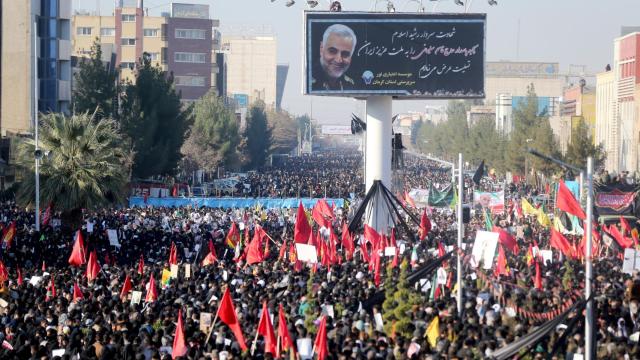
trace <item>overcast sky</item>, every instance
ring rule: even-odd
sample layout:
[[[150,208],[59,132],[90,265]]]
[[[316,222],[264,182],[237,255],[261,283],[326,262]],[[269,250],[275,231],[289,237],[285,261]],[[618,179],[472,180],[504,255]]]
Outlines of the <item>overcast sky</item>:
[[[613,58],[613,39],[620,35],[620,26],[640,26],[640,0],[498,0],[498,6],[489,6],[485,0],[473,0],[470,12],[487,13],[487,61],[510,60],[550,62],[560,62],[561,72],[566,72],[571,64],[586,65],[589,73],[601,72]],[[269,25],[278,41],[278,63],[288,63],[290,68],[283,99],[283,108],[295,114],[311,113],[313,106],[313,117],[323,123],[332,124],[347,124],[352,112],[361,113],[364,107],[361,101],[349,99],[303,96],[301,92],[302,34],[302,13],[306,6],[306,0],[297,0],[295,5],[288,8],[284,6],[285,0],[192,0],[183,0],[175,2],[209,4],[212,18],[219,19],[222,27],[241,25]],[[113,12],[113,0],[73,0],[74,7],[94,11],[99,3],[104,15]],[[422,111],[429,101],[394,101],[394,113],[405,111]],[[371,9],[373,0],[342,0],[344,11],[365,11]],[[159,15],[160,11],[168,11],[170,0],[144,0],[144,6],[150,9],[150,15]],[[441,0],[437,6],[437,12],[460,12],[463,8],[454,4],[453,0]],[[416,0],[395,0],[396,10],[401,11],[416,11]],[[428,12],[432,10],[434,1],[423,0]],[[322,4],[315,9],[327,9],[327,0],[318,0]],[[386,8],[385,1],[379,0],[378,10]],[[518,22],[520,26],[518,48]]]

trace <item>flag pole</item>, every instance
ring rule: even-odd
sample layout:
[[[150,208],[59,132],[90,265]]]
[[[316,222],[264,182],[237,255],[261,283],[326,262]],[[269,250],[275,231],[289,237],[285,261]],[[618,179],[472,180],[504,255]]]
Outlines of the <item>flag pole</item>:
[[[593,300],[591,295],[592,287],[592,243],[593,237],[592,233],[593,227],[593,158],[588,156],[587,163],[587,220],[586,229],[587,235],[585,260],[585,294],[586,304],[585,339],[585,360],[592,360],[592,356],[594,347],[593,340]]]
[[[463,228],[463,211],[462,204],[464,195],[463,176],[463,155],[460,153],[458,157],[458,168],[459,172],[458,177],[458,194],[457,213],[457,227],[458,225],[457,244],[458,249],[457,256],[457,281],[458,285],[457,294],[457,307],[458,315],[462,316],[462,290],[463,286],[462,281],[462,261],[460,252],[462,248]]]

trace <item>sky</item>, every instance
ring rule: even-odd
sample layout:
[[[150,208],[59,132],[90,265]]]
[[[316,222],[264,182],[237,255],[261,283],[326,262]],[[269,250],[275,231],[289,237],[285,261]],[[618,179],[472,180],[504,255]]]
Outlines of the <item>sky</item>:
[[[588,73],[594,74],[602,71],[613,59],[613,38],[620,36],[620,26],[640,26],[640,0],[498,0],[498,6],[489,6],[486,0],[471,0],[470,12],[487,14],[486,61],[522,61],[558,62],[562,73],[568,71],[570,65],[585,65]],[[326,124],[348,124],[352,112],[363,116],[364,102],[352,99],[310,96],[302,95],[302,14],[306,7],[306,0],[297,0],[293,7],[285,7],[286,0],[181,0],[175,2],[209,4],[211,17],[219,20],[223,29],[229,26],[269,26],[277,39],[277,63],[287,63],[290,67],[282,103],[282,107],[294,115],[311,114],[318,122]],[[104,15],[113,12],[113,0],[72,0],[75,9],[92,10],[99,8]],[[398,100],[393,103],[393,113],[412,111],[423,111],[426,105],[439,104],[432,101]],[[442,0],[438,2],[423,0],[427,13],[437,4],[436,12],[461,12],[464,8],[454,4],[453,0]],[[343,11],[372,11],[373,0],[342,0]],[[170,9],[170,0],[145,0],[143,5],[149,9],[151,16]],[[394,0],[396,11],[416,11],[419,0]],[[377,11],[386,10],[386,0],[378,0]],[[316,9],[328,9],[328,0],[319,0],[320,4]]]

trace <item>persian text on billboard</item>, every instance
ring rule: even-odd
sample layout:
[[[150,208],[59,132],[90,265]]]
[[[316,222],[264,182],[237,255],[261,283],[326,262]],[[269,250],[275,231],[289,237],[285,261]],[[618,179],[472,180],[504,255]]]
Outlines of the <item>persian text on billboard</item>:
[[[414,14],[342,12],[305,12],[305,94],[343,96],[391,95],[401,97],[440,98],[484,98],[484,59],[486,14]]]
[[[172,17],[179,18],[209,19],[209,6],[202,4],[192,4],[172,3]]]

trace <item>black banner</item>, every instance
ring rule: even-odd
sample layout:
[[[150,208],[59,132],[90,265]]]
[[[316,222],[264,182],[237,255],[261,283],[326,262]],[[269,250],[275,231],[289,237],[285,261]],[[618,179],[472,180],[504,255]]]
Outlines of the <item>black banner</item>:
[[[640,189],[639,185],[619,184],[596,184],[594,194],[594,205],[598,216],[609,215],[637,215],[637,211],[640,209],[637,205],[638,199],[638,193]]]
[[[305,12],[305,94],[318,95],[345,96],[391,95],[399,97],[442,98],[481,98],[485,97],[484,86],[485,39],[486,14],[454,14],[333,12]]]

